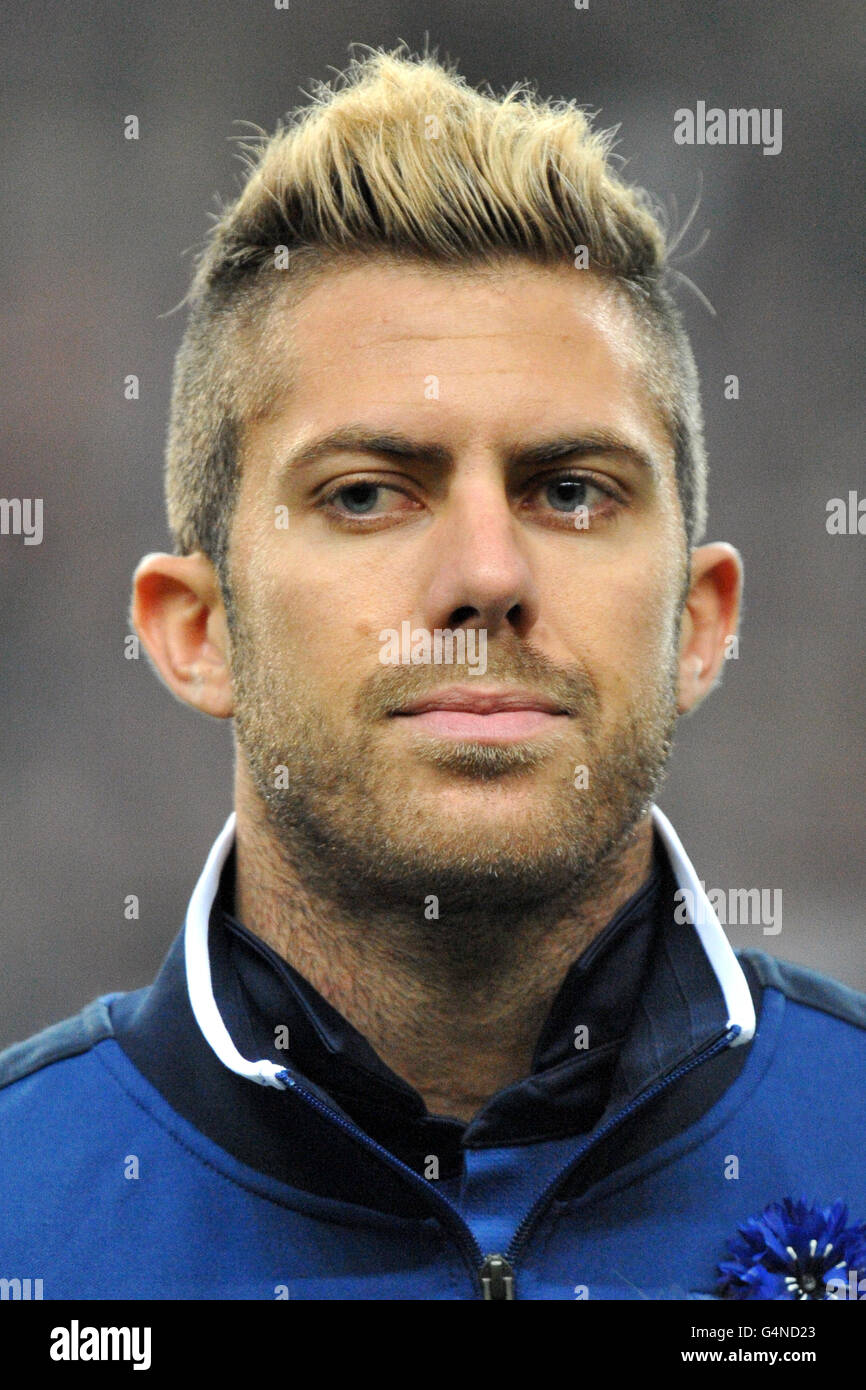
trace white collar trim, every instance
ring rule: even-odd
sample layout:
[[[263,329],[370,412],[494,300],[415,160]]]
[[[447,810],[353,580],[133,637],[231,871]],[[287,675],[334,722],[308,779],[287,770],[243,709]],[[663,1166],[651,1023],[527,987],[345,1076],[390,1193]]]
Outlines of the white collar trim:
[[[744,973],[726,936],[704,888],[671,823],[655,804],[652,808],[653,821],[667,852],[672,870],[687,909],[693,904],[695,909],[692,922],[719,983],[728,1013],[728,1028],[737,1027],[741,1030],[730,1045],[735,1046],[749,1042],[755,1034],[756,1018],[750,989]]]
[[[193,1013],[204,1037],[218,1057],[231,1071],[264,1085],[285,1089],[285,1083],[277,1078],[284,1069],[269,1060],[250,1062],[238,1052],[221,1016],[214,996],[208,942],[210,913],[218,887],[221,870],[233,846],[236,830],[236,814],[232,812],[212,847],[189,902],[184,932],[184,947],[188,992]]]
[[[184,950],[187,982],[191,1008],[204,1037],[218,1057],[230,1070],[263,1085],[285,1089],[284,1068],[268,1060],[248,1061],[238,1052],[218,1009],[213,991],[208,941],[210,912],[218,887],[221,870],[233,846],[236,832],[236,816],[232,811],[212,847],[189,902],[184,931]],[[730,1045],[748,1043],[755,1033],[756,1021],[749,985],[699,879],[670,821],[655,805],[651,816],[667,851],[673,872],[686,902],[696,904],[694,927],[720,985],[726,1006],[729,1026],[741,1029]]]

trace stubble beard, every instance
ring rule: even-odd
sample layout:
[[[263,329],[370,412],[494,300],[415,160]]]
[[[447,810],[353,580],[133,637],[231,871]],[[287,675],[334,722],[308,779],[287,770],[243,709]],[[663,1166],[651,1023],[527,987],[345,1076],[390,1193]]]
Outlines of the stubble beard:
[[[566,736],[508,745],[485,745],[427,738],[396,740],[390,712],[405,700],[445,684],[472,684],[464,667],[434,674],[427,667],[380,668],[362,683],[349,721],[340,728],[308,679],[259,659],[261,643],[235,607],[230,624],[237,756],[244,759],[272,845],[309,893],[354,917],[405,919],[408,912],[419,935],[442,935],[445,923],[476,936],[480,948],[511,919],[570,911],[616,882],[617,867],[663,780],[676,721],[677,633],[672,633],[661,669],[645,677],[613,727],[604,727],[598,691],[588,672],[575,667],[563,670],[517,639],[488,644],[488,680],[526,686],[559,698],[572,714]],[[486,817],[471,814],[475,796],[490,800],[532,777],[543,778],[547,795],[530,798],[536,814]],[[442,792],[459,782],[472,789],[465,815],[443,814]]]

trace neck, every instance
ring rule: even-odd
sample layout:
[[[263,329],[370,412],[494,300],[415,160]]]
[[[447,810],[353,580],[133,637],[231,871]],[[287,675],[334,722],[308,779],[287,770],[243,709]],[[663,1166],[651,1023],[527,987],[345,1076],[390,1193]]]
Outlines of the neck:
[[[626,842],[608,858],[590,883],[575,883],[567,894],[510,914],[499,909],[487,920],[482,906],[447,922],[418,920],[418,913],[370,902],[355,908],[325,891],[277,841],[257,802],[238,797],[235,915],[297,971],[362,1034],[386,1064],[421,1094],[430,1112],[469,1121],[496,1092],[528,1075],[535,1043],[569,967],[648,877],[652,855],[652,824],[647,814]]]

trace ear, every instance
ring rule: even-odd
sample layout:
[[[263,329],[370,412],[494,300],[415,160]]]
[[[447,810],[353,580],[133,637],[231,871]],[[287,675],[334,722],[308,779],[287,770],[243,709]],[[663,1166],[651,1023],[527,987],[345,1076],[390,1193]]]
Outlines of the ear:
[[[184,557],[154,552],[144,557],[134,573],[131,615],[132,622],[159,676],[177,698],[206,714],[219,718],[229,718],[233,712],[228,627],[218,579],[211,561],[201,551]]]
[[[679,665],[678,713],[691,713],[719,681],[726,656],[728,639],[736,635],[739,622],[743,575],[742,559],[733,546],[722,542],[697,547],[691,553],[691,582],[682,618]]]

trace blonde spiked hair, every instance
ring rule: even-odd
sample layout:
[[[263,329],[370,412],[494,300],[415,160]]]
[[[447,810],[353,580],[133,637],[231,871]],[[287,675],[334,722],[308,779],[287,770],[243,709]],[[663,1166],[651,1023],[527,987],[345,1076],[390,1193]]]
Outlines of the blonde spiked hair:
[[[590,270],[616,282],[630,299],[643,346],[644,379],[672,438],[681,507],[689,545],[700,539],[705,523],[707,471],[697,370],[679,313],[667,288],[666,240],[661,217],[642,190],[624,184],[610,168],[612,132],[596,132],[574,101],[546,102],[519,84],[501,98],[477,91],[428,53],[416,58],[400,47],[353,60],[333,85],[318,83],[311,105],[299,108],[259,146],[246,146],[248,178],[239,197],[222,211],[199,258],[188,298],[191,313],[175,367],[165,478],[169,525],[179,554],[202,550],[212,559],[227,594],[227,552],[244,425],[267,411],[280,385],[276,364],[263,349],[265,323],[274,306],[292,307],[326,268],[373,254],[446,268],[500,267],[507,256],[544,265],[573,263],[577,246],[586,246]]]

